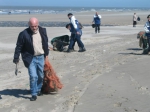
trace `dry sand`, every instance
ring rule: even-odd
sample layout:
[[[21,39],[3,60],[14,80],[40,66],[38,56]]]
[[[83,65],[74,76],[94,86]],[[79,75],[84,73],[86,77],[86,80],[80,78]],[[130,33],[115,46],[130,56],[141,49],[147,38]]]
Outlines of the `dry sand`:
[[[148,55],[141,55],[142,50],[138,45],[138,41],[136,37],[137,33],[143,30],[143,26],[146,21],[147,12],[142,12],[140,13],[143,20],[138,24],[136,28],[132,28],[132,11],[127,13],[121,13],[121,17],[118,13],[105,13],[102,15],[104,23],[110,22],[110,24],[117,24],[120,26],[102,26],[100,34],[95,34],[93,27],[84,27],[83,32],[82,40],[84,43],[87,51],[82,53],[74,52],[69,53],[53,51],[50,51],[49,58],[51,63],[64,86],[57,94],[53,94],[41,96],[34,102],[30,102],[29,81],[27,70],[23,64],[20,60],[19,67],[19,71],[22,71],[15,77],[15,64],[12,63],[15,44],[17,39],[18,33],[24,29],[23,27],[0,27],[0,73],[0,112],[150,112],[150,108],[149,105],[150,101],[149,68],[149,60],[150,60]],[[53,37],[65,34],[70,34],[65,28],[47,27],[47,33],[50,41]],[[0,17],[0,21],[7,21],[9,20],[8,16],[11,16],[12,21],[16,20],[21,21],[19,20],[27,21],[31,15],[16,15],[18,16],[10,15],[4,15]],[[61,20],[62,17],[64,22],[69,20],[64,18],[67,15],[53,17],[45,15],[33,15],[42,20],[50,21]],[[86,18],[93,13],[84,13],[82,14],[77,14],[78,16],[83,22],[88,23],[92,20]],[[126,17],[127,21],[126,23],[122,23],[122,17]],[[85,21],[82,20],[84,14],[88,16],[84,16]],[[78,50],[78,46],[76,45],[75,49]]]

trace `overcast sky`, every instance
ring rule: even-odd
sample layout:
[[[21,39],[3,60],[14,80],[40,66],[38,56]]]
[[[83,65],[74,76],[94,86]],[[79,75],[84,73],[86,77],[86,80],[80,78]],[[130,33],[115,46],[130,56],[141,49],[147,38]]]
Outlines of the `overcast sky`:
[[[77,6],[84,7],[146,7],[150,8],[149,2],[150,4],[150,0],[0,0],[0,6],[69,6],[73,7],[71,6],[79,7]]]

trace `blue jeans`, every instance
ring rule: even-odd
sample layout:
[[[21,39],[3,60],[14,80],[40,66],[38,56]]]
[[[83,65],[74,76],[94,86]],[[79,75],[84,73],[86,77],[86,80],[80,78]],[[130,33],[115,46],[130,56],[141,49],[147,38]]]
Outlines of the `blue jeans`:
[[[31,63],[30,64],[28,70],[29,74],[30,84],[31,95],[34,96],[32,95],[37,95],[37,92],[41,91],[41,89],[43,82],[44,72],[43,74],[44,64],[44,55],[40,55],[38,56],[34,56]]]

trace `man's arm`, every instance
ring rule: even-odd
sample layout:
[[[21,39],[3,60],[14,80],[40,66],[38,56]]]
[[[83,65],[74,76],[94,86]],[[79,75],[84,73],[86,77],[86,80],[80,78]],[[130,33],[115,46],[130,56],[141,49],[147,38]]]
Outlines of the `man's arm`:
[[[103,17],[100,15],[97,16],[101,19]]]
[[[144,29],[146,33],[150,33],[150,26],[147,25],[147,22],[144,27]]]
[[[94,16],[93,15],[93,19],[92,23],[94,24],[95,22],[94,18],[96,17]]]
[[[45,55],[46,57],[50,54],[49,53],[48,40],[48,38],[46,28],[43,28],[43,31],[46,38],[45,43],[46,41],[46,50]]]
[[[23,34],[22,32],[21,32],[18,37],[15,50],[14,55],[14,59],[13,61],[16,65],[19,61],[19,57],[24,43]]]
[[[71,22],[74,28],[77,30],[77,25],[75,21],[76,20],[74,16],[71,18]]]

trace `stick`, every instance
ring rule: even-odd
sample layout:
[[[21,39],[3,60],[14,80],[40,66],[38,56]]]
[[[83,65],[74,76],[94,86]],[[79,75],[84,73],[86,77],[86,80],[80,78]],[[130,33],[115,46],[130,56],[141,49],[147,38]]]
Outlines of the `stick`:
[[[18,64],[16,64],[15,75],[17,76],[18,71],[18,67],[17,66]]]

